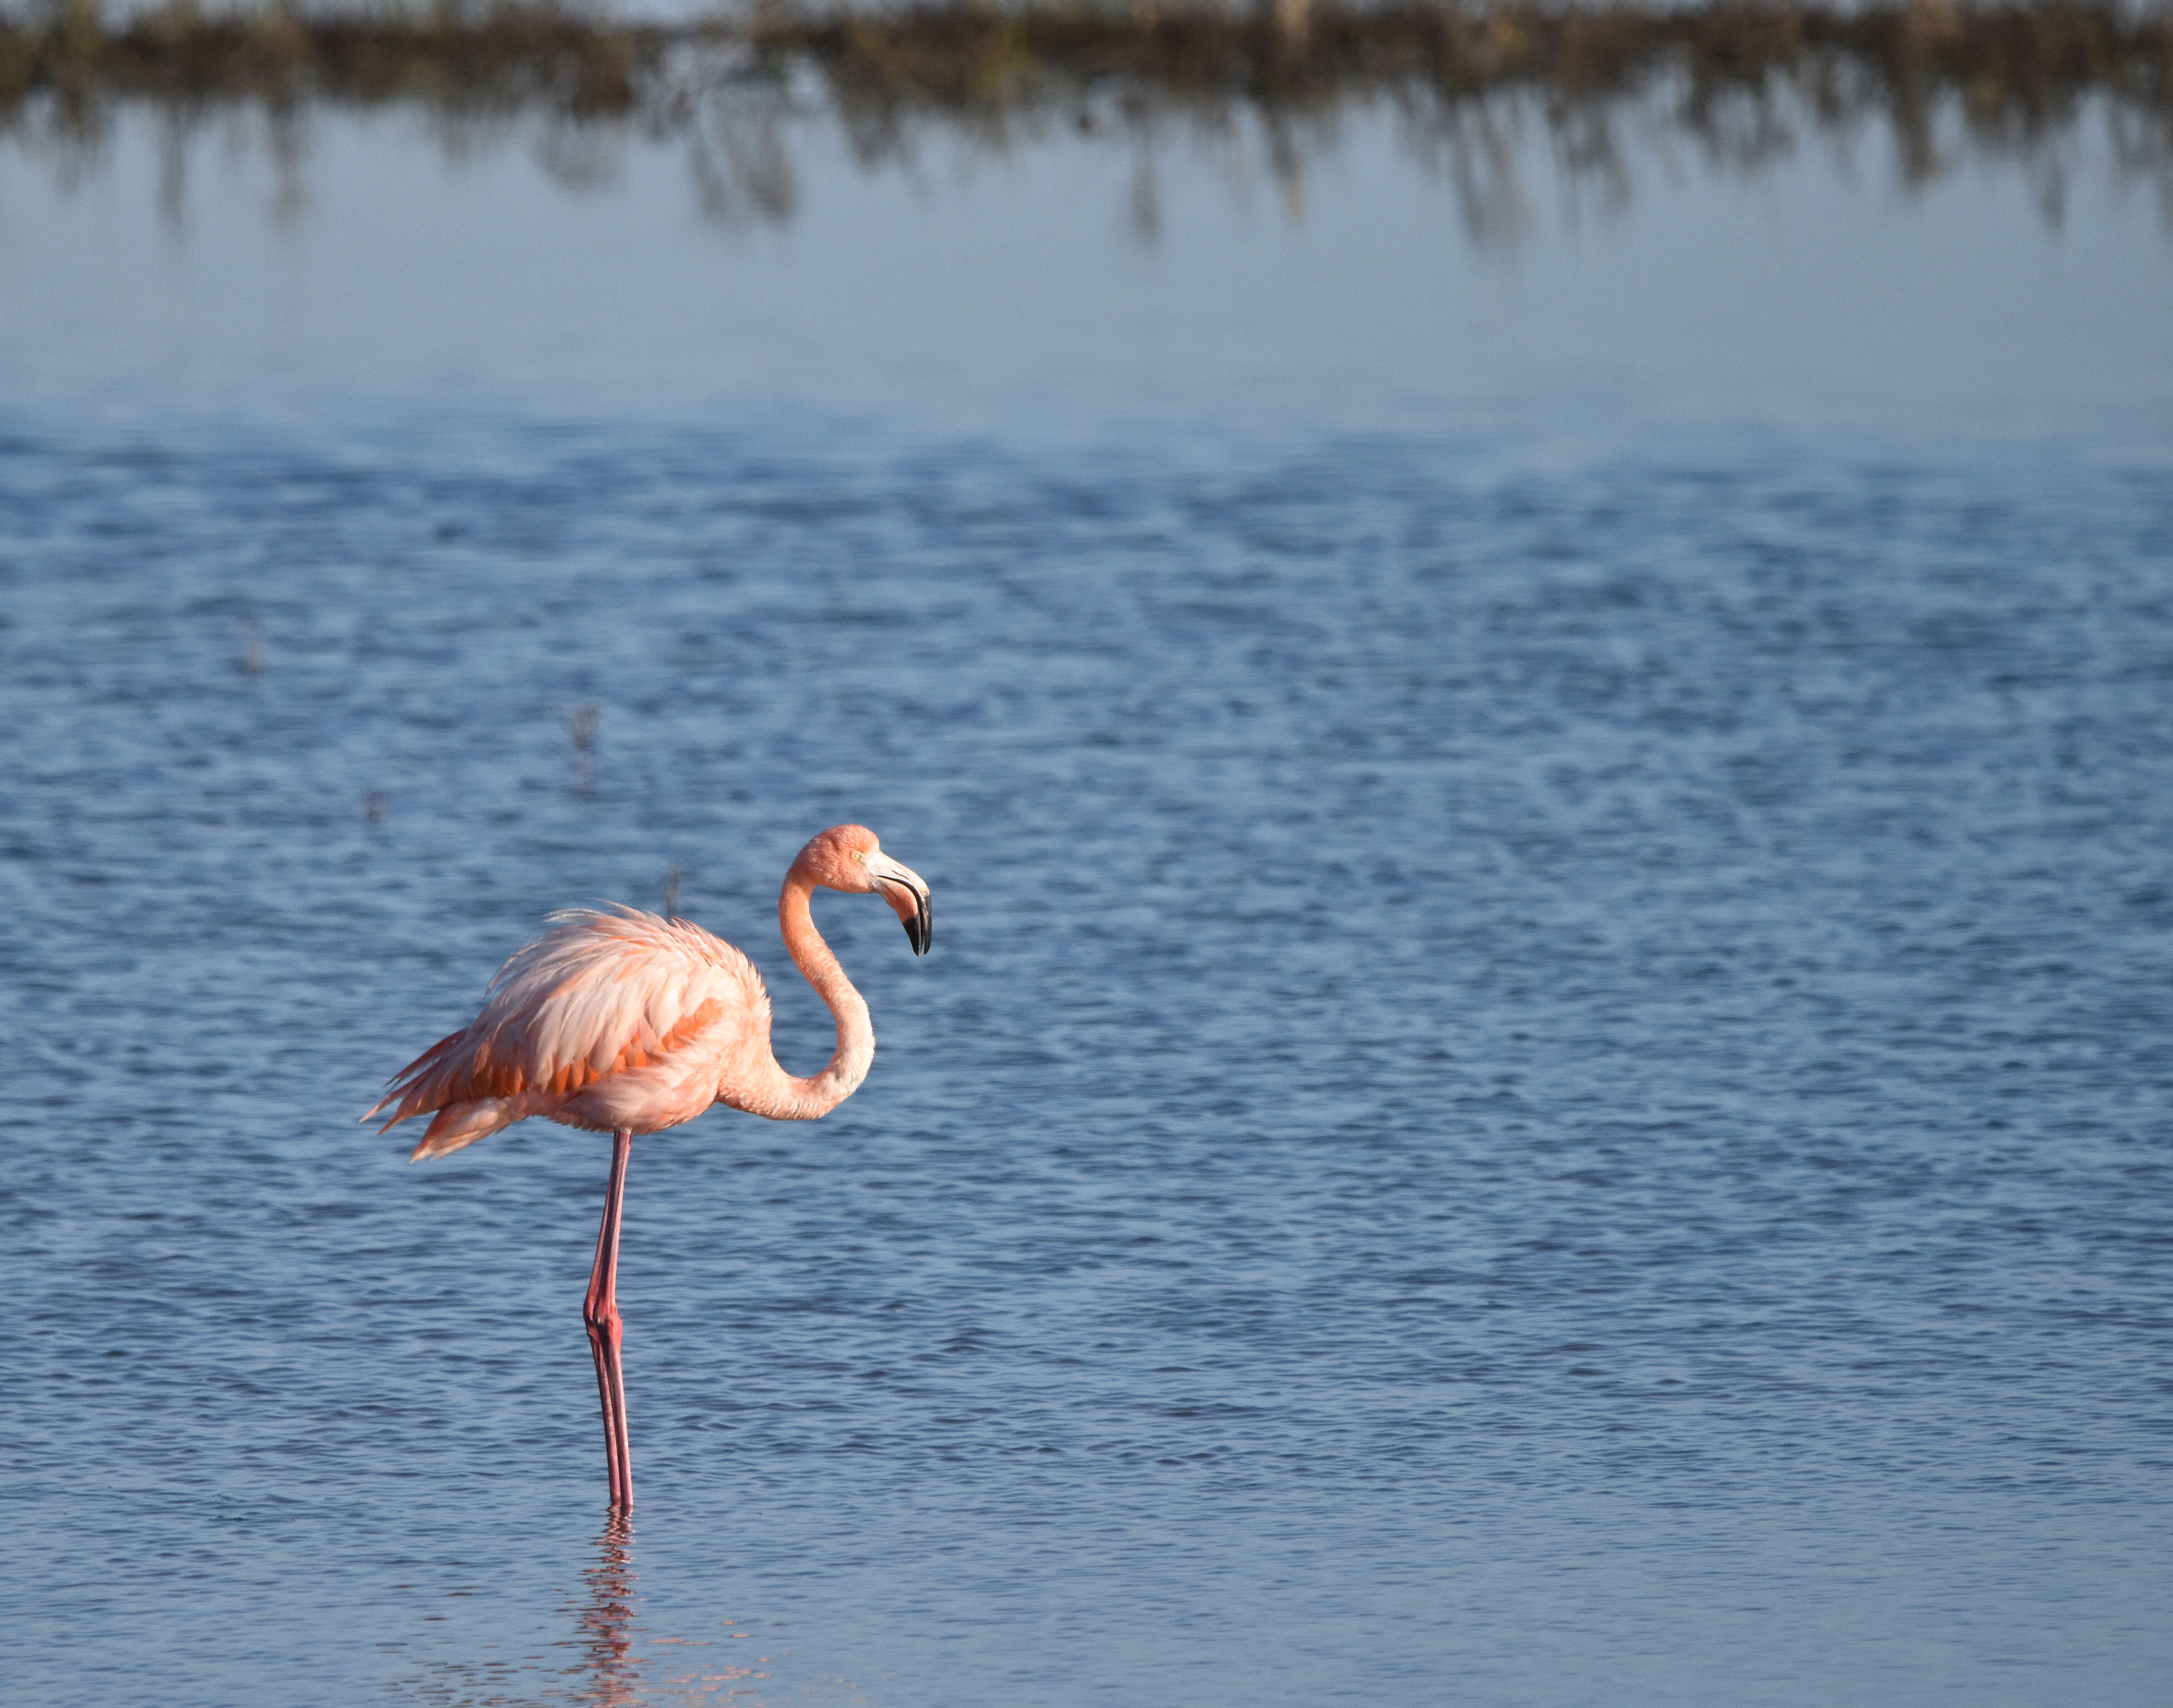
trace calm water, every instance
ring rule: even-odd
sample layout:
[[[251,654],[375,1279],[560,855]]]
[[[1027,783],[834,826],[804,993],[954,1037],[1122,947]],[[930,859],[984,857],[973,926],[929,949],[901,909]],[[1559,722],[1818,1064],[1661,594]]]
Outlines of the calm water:
[[[575,173],[550,134],[434,135],[412,116],[298,123],[292,153],[132,111],[92,160],[11,137],[0,162],[0,926],[6,1486],[3,1695],[42,1705],[865,1704],[872,1708],[2164,1703],[2173,1689],[2173,229],[2095,115],[2060,159],[1954,156],[1922,192],[1898,191],[1874,134],[1839,173],[1812,142],[1742,177],[1653,141],[1624,207],[1580,200],[1536,119],[1497,163],[1526,223],[1480,244],[1455,172],[1429,177],[1382,112],[1322,132],[1296,192],[1227,137],[1047,136],[984,159],[944,143],[869,173],[823,124],[791,130],[792,219],[717,224],[679,147],[623,136]],[[775,940],[776,884],[813,829],[858,818],[936,887],[935,953],[916,962],[886,908],[831,897],[818,914],[872,1005],[882,1046],[865,1089],[825,1123],[777,1127],[724,1111],[635,1146],[622,1278],[640,1509],[613,1533],[580,1312],[609,1146],[536,1123],[427,1167],[353,1121],[391,1072],[472,1012],[491,971],[563,904],[663,899],[746,947],[772,978],[786,1064],[818,1066],[830,1029]],[[585,793],[561,719],[604,709]]]
[[[1860,439],[1671,432],[1581,443],[1473,433],[1107,439],[1034,451],[800,416],[704,424],[357,412],[274,428],[162,418],[104,426],[19,409],[0,439],[5,952],[10,1682],[39,1703],[2152,1703],[2173,1678],[2167,998],[2173,920],[2173,473],[2136,447],[1912,450]],[[677,864],[682,910],[747,946],[772,977],[788,1065],[822,1060],[828,1023],[775,942],[774,885],[806,833],[860,817],[936,887],[936,952],[915,962],[887,909],[835,897],[820,915],[876,1010],[882,1048],[865,1090],[826,1123],[773,1126],[725,1111],[635,1146],[623,1280],[640,1504],[630,1536],[607,1533],[594,1386],[578,1317],[608,1145],[536,1123],[428,1167],[353,1122],[384,1076],[472,1011],[489,973],[556,906],[604,896],[655,905]],[[580,792],[561,714],[602,701],[593,791]]]

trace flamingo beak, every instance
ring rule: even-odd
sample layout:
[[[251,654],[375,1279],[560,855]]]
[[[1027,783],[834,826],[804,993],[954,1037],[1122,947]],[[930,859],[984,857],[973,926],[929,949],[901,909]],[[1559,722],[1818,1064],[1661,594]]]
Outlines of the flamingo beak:
[[[866,866],[876,888],[901,919],[916,956],[928,951],[932,940],[932,899],[928,884],[910,870],[878,852],[869,855]]]

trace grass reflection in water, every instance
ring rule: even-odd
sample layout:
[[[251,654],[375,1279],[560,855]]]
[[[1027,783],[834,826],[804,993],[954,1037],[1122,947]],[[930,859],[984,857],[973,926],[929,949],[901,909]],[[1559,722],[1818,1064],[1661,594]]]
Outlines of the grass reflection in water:
[[[1107,137],[1137,154],[1132,217],[1146,235],[1157,228],[1154,151],[1185,137],[1222,147],[1250,132],[1295,216],[1309,157],[1335,146],[1340,118],[1356,105],[1393,108],[1407,147],[1450,184],[1479,241],[1512,241],[1529,221],[1516,143],[1531,124],[1546,126],[1558,169],[1581,191],[1619,205],[1633,191],[1626,137],[1680,136],[1720,167],[1753,172],[1819,136],[1841,148],[1884,127],[1903,185],[1921,188],[1971,154],[2022,165],[2053,223],[2063,211],[2068,139],[2092,109],[2105,110],[2116,174],[2151,180],[2173,224],[2173,19],[2101,7],[1705,7],[1683,11],[1388,4],[1356,9],[1299,0],[1262,0],[1256,8],[917,7],[880,13],[758,11],[744,19],[637,24],[538,8],[216,15],[177,6],[109,24],[84,0],[40,19],[0,19],[0,129],[74,173],[94,163],[117,108],[137,101],[164,109],[170,198],[181,193],[179,158],[202,126],[256,108],[280,170],[299,174],[310,105],[423,110],[454,151],[543,126],[538,159],[569,186],[598,182],[629,137],[683,141],[704,211],[724,224],[789,220],[798,202],[789,133],[796,120],[833,121],[865,168],[905,163],[928,134],[999,154],[1063,132]]]
[[[182,4],[108,23],[84,0],[35,16],[0,17],[0,132],[73,174],[94,164],[118,108],[143,103],[162,110],[173,197],[191,135],[253,109],[283,174],[299,174],[313,105],[424,112],[450,151],[526,136],[553,175],[576,186],[605,180],[629,139],[683,143],[704,212],[724,224],[786,222],[798,202],[790,140],[795,122],[835,122],[865,168],[910,162],[922,139],[940,135],[996,154],[1062,133],[1106,137],[1137,156],[1134,218],[1150,236],[1159,218],[1151,170],[1156,149],[1189,138],[1222,148],[1249,137],[1297,213],[1308,158],[1335,145],[1342,116],[1356,107],[1388,107],[1409,148],[1452,186],[1475,239],[1512,241],[1529,218],[1518,166],[1519,137],[1543,126],[1557,168],[1579,192],[1620,204],[1631,196],[1630,138],[1682,138],[1719,167],[1753,172],[1818,137],[1840,150],[1883,130],[1904,186],[1925,186],[1970,156],[2019,165],[2051,220],[2062,217],[2071,138],[2091,113],[2102,112],[2116,175],[2149,180],[2173,225],[2173,16],[2103,5],[1834,7],[1713,5],[1680,10],[1390,4],[1352,8],[1308,0],[1261,0],[1252,8],[916,6],[877,12],[774,10],[677,24],[627,23],[553,8],[208,13]]]

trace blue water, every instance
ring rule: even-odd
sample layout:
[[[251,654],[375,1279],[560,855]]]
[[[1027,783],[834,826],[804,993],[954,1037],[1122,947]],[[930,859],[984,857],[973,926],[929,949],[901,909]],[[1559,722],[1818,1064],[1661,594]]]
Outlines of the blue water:
[[[1676,1704],[2163,1702],[2173,1681],[2173,471],[2146,446],[1664,432],[973,436],[791,416],[602,421],[454,407],[105,424],[25,406],[0,417],[6,1327],[8,1695],[26,1703]],[[607,897],[655,907],[676,865],[682,912],[745,946],[771,978],[786,1065],[812,1071],[829,1031],[775,940],[775,885],[805,837],[858,819],[935,886],[935,952],[917,962],[886,908],[828,897],[817,915],[873,1006],[882,1048],[866,1087],[827,1122],[774,1126],[725,1111],[634,1145],[621,1281],[639,1508],[612,1530],[581,1303],[609,1144],[534,1122],[433,1166],[353,1122],[387,1075],[473,1011],[490,973],[555,907]],[[560,719],[591,698],[604,711],[585,791]]]

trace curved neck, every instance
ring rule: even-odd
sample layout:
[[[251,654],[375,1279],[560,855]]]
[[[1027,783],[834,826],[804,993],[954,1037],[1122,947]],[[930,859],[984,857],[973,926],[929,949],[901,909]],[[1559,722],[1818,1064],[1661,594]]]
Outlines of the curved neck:
[[[836,1024],[837,1046],[823,1072],[810,1078],[792,1077],[779,1066],[760,1113],[778,1118],[815,1118],[828,1113],[857,1090],[869,1070],[876,1045],[870,1010],[813,923],[810,902],[813,884],[796,870],[789,873],[779,897],[779,917],[785,943],[795,963],[830,1009]]]

